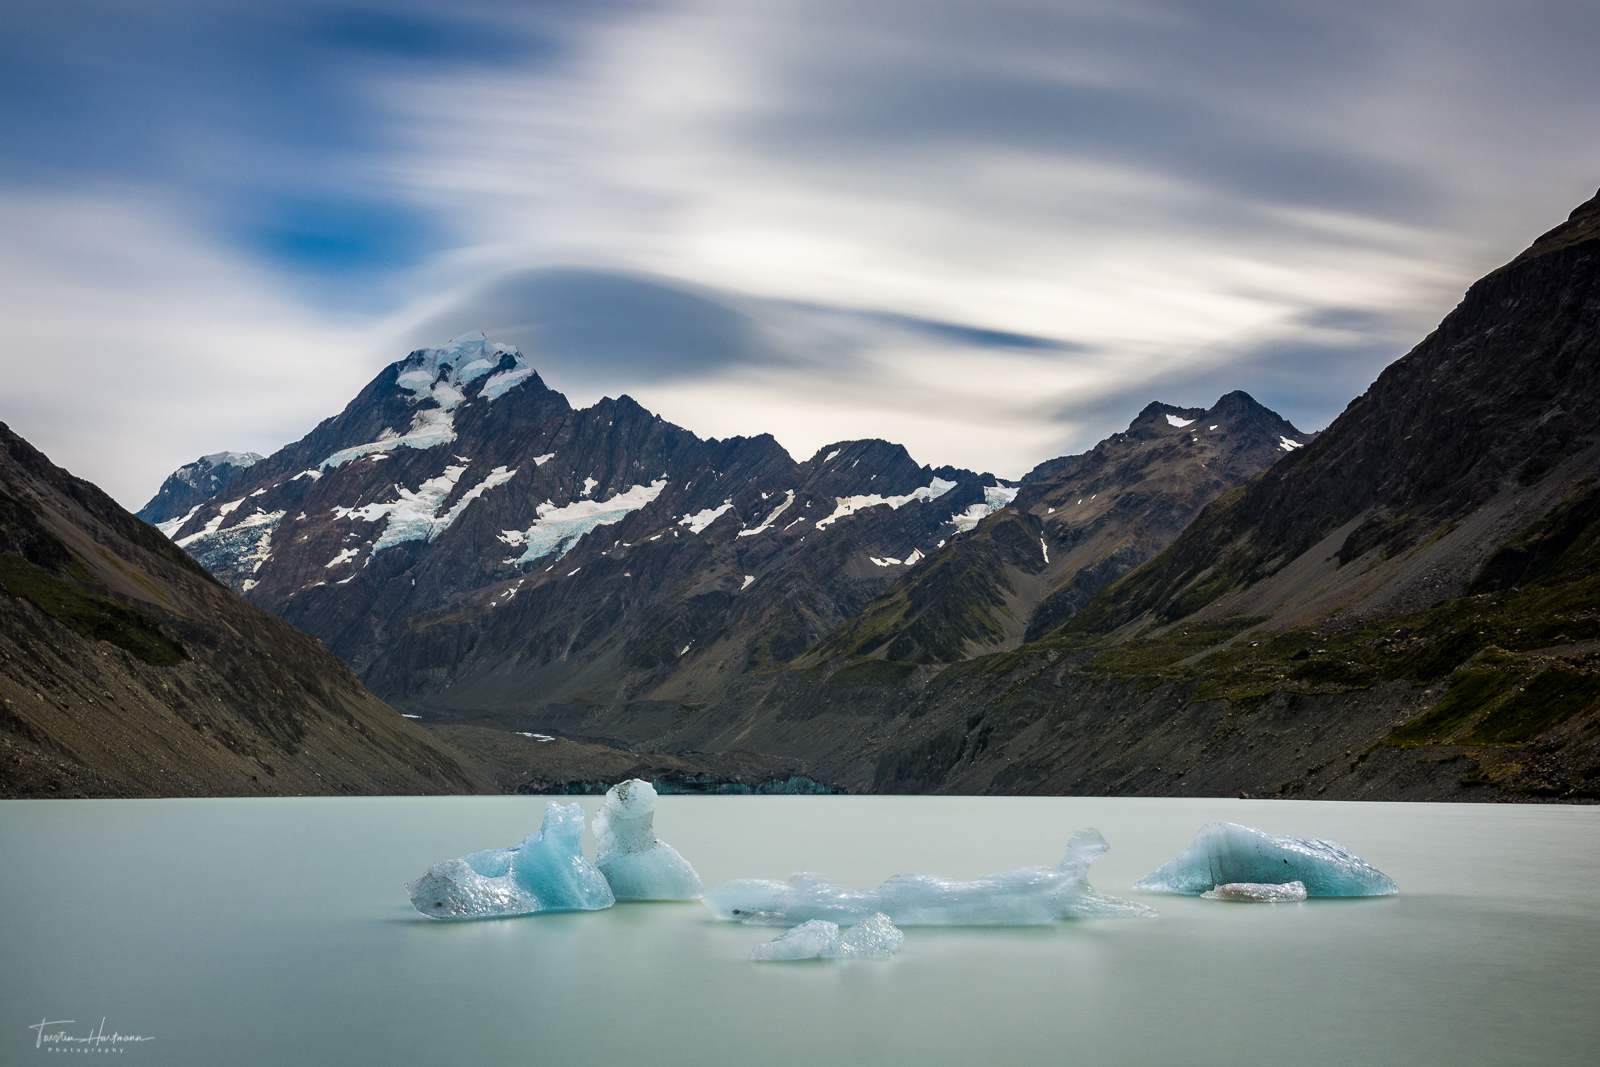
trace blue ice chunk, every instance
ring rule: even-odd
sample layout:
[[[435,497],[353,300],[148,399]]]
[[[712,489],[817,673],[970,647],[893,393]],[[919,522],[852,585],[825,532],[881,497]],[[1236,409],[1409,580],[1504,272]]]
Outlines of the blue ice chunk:
[[[719,918],[759,925],[793,925],[820,918],[837,924],[860,923],[878,912],[900,926],[939,925],[1007,926],[1041,925],[1068,918],[1150,916],[1157,914],[1143,905],[1101,894],[1087,884],[1088,867],[1110,847],[1098,832],[1089,828],[1072,837],[1060,866],[1024,868],[961,883],[929,875],[898,875],[872,890],[849,890],[830,883],[820,874],[798,873],[787,882],[744,878],[723,883],[706,892],[703,901]]]
[[[1392,895],[1399,892],[1395,882],[1335,842],[1275,835],[1234,823],[1214,822],[1203,825],[1190,848],[1132,886],[1134,890],[1199,895],[1231,883],[1279,884],[1300,881],[1309,897],[1347,897]]]
[[[508,849],[487,850],[432,865],[425,874],[405,887],[417,911],[433,919],[470,919],[512,916],[548,911],[605,909],[615,901],[604,875],[584,858],[580,847],[585,818],[581,805],[548,801],[541,830],[527,837],[521,844]]]
[[[750,959],[771,961],[813,959],[890,959],[903,943],[905,935],[884,915],[880,913],[870,916],[841,934],[838,924],[824,920],[814,919],[798,925],[771,941],[758,946],[750,953]]]
[[[655,900],[692,900],[700,898],[703,886],[697,872],[676,850],[656,837],[653,827],[653,817],[658,804],[658,794],[651,784],[638,778],[611,787],[593,821],[592,827],[599,851],[596,865],[608,881],[617,900],[632,901]]]

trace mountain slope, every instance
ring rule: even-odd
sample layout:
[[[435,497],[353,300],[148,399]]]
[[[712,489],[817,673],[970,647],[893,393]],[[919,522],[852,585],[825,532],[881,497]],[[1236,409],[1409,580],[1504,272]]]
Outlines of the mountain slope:
[[[131,796],[473,792],[484,784],[448,748],[365,692],[345,666],[303,633],[232,595],[158,532],[127,513],[93,485],[69,475],[0,423],[0,734],[0,794],[7,796],[74,795]]]
[[[1598,196],[1508,264],[1479,281],[1433,334],[1389,368],[1313,444],[1272,468],[1261,479],[1208,509],[1161,558],[1090,605],[1070,626],[1077,633],[1107,633],[1142,617],[1167,622],[1201,611],[1209,618],[1233,612],[1299,621],[1332,615],[1352,619],[1425,605],[1463,591],[1489,555],[1553,506],[1596,469],[1600,433],[1592,409],[1600,390],[1600,318],[1595,290],[1600,273],[1600,206]]]
[[[1239,391],[1223,396],[1211,409],[1181,409],[1158,403],[1147,406],[1129,427],[1082,455],[1048,461],[1026,477],[1011,506],[984,521],[974,533],[942,548],[829,637],[803,663],[862,656],[917,663],[947,663],[1013,647],[1044,634],[1069,619],[1090,596],[1170,544],[1202,506],[1313,439]]]

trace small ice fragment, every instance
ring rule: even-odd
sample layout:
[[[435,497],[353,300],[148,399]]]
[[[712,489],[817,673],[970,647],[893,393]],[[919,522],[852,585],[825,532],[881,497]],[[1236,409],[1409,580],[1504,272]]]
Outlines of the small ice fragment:
[[[656,837],[653,828],[653,816],[658,804],[658,794],[647,781],[632,779],[611,787],[591,825],[600,852],[595,866],[604,874],[617,900],[693,900],[701,897],[703,887],[699,877],[687,860],[673,848]]]
[[[580,848],[585,815],[580,804],[562,805],[548,801],[541,830],[512,848],[487,850],[432,865],[424,875],[405,886],[417,911],[433,919],[474,919],[521,915],[544,911],[598,910],[610,907],[615,900],[603,874],[585,859]]]
[[[1087,868],[1110,847],[1096,830],[1088,829],[1074,835],[1060,866],[1026,868],[987,876],[970,882],[951,881],[930,875],[898,875],[872,890],[850,890],[830,883],[821,875],[800,872],[786,882],[758,879],[740,879],[722,883],[705,893],[704,902],[720,919],[760,925],[792,925],[816,918],[839,923],[859,923],[880,912],[897,925],[1043,925],[1065,918],[1152,916],[1157,913],[1143,905],[1101,894],[1087,884]]]
[[[838,924],[816,918],[796,926],[772,941],[758,946],[751,952],[750,959],[776,961],[822,958],[889,959],[904,942],[904,934],[882,913],[869,916],[842,934]]]
[[[843,958],[889,959],[904,943],[904,935],[887,916],[877,912],[842,933],[839,955]]]
[[[751,960],[795,960],[820,958],[840,944],[839,926],[835,923],[823,920],[813,919],[792,928],[772,941],[757,946],[750,954]]]
[[[1131,887],[1136,890],[1198,895],[1222,885],[1234,883],[1281,884],[1292,880],[1302,882],[1309,897],[1391,896],[1399,891],[1394,881],[1336,843],[1319,839],[1304,839],[1275,835],[1232,823],[1216,822],[1203,825],[1190,848]]]
[[[1201,894],[1204,899],[1244,902],[1299,902],[1308,899],[1305,884],[1296,880],[1282,884],[1258,883],[1226,883]]]

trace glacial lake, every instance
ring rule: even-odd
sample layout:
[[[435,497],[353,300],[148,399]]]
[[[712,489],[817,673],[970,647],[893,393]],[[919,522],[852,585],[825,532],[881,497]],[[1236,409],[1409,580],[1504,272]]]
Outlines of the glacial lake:
[[[539,827],[544,799],[507,797],[5,802],[0,805],[0,1064],[58,1063],[33,1024],[73,1019],[58,1030],[152,1037],[114,1054],[121,1065],[791,1065],[848,1064],[1337,1065],[1594,1064],[1600,1055],[1600,807],[1371,804],[1177,799],[670,796],[662,798],[657,831],[694,863],[706,882],[816,870],[861,887],[905,871],[963,877],[1058,861],[1072,832],[1094,825],[1112,845],[1089,875],[1096,889],[1154,905],[1159,918],[1082,921],[1029,929],[913,928],[891,962],[749,963],[748,951],[781,931],[716,922],[700,904],[620,905],[610,910],[450,925],[414,914],[401,886],[436,860],[513,843]],[[1186,848],[1201,823],[1214,819],[1340,842],[1399,881],[1399,897],[1253,906],[1129,892],[1128,885]]]

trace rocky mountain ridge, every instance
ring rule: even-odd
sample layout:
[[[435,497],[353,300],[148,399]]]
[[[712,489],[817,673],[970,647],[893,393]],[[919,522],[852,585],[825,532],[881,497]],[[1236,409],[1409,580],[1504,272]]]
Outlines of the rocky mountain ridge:
[[[803,666],[862,657],[902,663],[951,663],[1012,648],[1043,635],[1071,618],[1087,599],[1170,544],[1203,506],[1314,439],[1241,392],[1233,392],[1208,409],[1182,409],[1155,402],[1146,407],[1127,428],[1083,454],[1049,461],[1027,475],[1010,506],[983,521],[975,533],[947,544],[796,663]]]
[[[707,441],[660,419],[625,396],[576,411],[544,384],[522,353],[475,333],[414,354],[384,370],[342,413],[262,462],[168,529],[174,540],[240,593],[326,641],[377,692],[414,710],[514,716],[568,700],[620,704],[653,699],[692,705],[716,698],[740,675],[787,665],[852,618],[902,576],[926,572],[930,555],[994,538],[993,529],[973,532],[998,512],[1017,518],[1017,495],[1037,502],[1033,541],[1046,556],[1045,531],[1067,558],[1029,577],[1033,600],[1005,609],[1024,618],[1005,632],[1020,641],[1032,606],[1093,561],[1102,585],[1166,544],[1200,504],[1311,439],[1240,393],[1203,412],[1154,405],[1113,441],[1022,488],[974,471],[917,465],[901,446],[874,440],[838,442],[797,463],[770,436]],[[1085,506],[1051,503],[1081,487],[1090,499]]]
[[[161,486],[157,493],[136,515],[146,522],[159,527],[166,525],[176,530],[175,520],[185,519],[202,503],[227,489],[244,471],[265,457],[253,452],[222,452],[204,456],[174,471]]]

